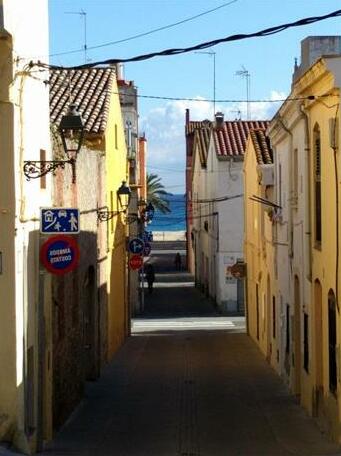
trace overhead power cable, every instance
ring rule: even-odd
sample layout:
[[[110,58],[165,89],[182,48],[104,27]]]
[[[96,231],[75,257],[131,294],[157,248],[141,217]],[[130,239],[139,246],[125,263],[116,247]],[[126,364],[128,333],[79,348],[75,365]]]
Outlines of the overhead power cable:
[[[98,45],[88,46],[86,51],[97,49],[114,45],[126,42],[150,35],[154,33],[168,29],[194,20],[198,18],[223,8],[237,2],[239,0],[232,0],[219,6],[179,21],[155,29],[118,40],[104,43]],[[84,52],[84,47],[79,49],[73,50],[55,53],[49,55],[50,57],[54,57],[82,52]]]
[[[239,198],[245,196],[242,194],[238,194],[236,195],[228,196],[224,196],[211,199],[200,199],[192,200],[192,203],[205,203],[216,202],[220,202],[234,199]]]
[[[49,65],[38,62],[39,65],[57,69],[63,69],[67,68],[78,69],[85,69],[100,65],[110,65],[118,63],[134,62],[147,60],[155,57],[177,55],[205,49],[222,43],[238,41],[258,37],[263,37],[273,35],[281,32],[287,29],[297,27],[308,25],[328,19],[341,16],[341,10],[337,10],[321,16],[308,17],[292,22],[279,25],[264,29],[260,31],[246,34],[236,34],[202,43],[193,46],[182,48],[172,48],[164,50],[140,55],[128,58],[115,58],[94,62],[90,62],[86,64],[67,67],[55,65]]]
[[[184,98],[178,97],[162,96],[134,94],[135,95],[124,94],[125,97],[134,97],[149,99],[165,100],[174,101],[186,101],[201,102],[205,102],[214,103],[212,102],[221,103],[247,103],[245,102],[254,103],[275,103],[287,101],[292,101],[313,100],[321,98],[329,97],[329,94],[320,96],[310,95],[302,97],[294,97],[271,99],[255,99],[251,100],[241,99],[218,99],[194,98]],[[119,95],[120,95],[120,92],[112,92]]]

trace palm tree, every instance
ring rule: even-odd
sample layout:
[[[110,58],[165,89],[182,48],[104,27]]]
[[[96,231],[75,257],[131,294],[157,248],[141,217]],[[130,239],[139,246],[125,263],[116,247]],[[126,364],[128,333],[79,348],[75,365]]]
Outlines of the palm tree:
[[[167,195],[172,195],[164,190],[164,186],[161,182],[161,177],[155,174],[147,174],[147,197],[148,203],[151,203],[154,207],[157,210],[164,214],[171,212],[171,210],[169,207],[169,200],[166,199]]]

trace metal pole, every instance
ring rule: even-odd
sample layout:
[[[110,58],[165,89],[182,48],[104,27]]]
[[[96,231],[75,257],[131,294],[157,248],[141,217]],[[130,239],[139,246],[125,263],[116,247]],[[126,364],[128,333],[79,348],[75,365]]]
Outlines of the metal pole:
[[[250,100],[250,74],[247,70],[246,76],[247,92],[247,120],[250,120],[251,118]]]
[[[81,11],[82,16],[83,14],[84,22],[84,58],[85,62],[83,63],[87,63],[87,13],[82,10]]]
[[[141,282],[142,287],[141,294],[141,312],[145,311],[144,310],[144,264],[143,262],[141,273],[142,273]]]
[[[78,11],[80,12],[69,11],[65,12],[65,14],[69,14],[78,15],[84,20],[84,43],[83,47],[84,51],[84,58],[85,62],[83,63],[87,63],[87,13],[83,10]]]
[[[250,120],[251,118],[250,99],[250,74],[248,70],[243,66],[242,65],[242,70],[238,70],[235,74],[242,77],[246,79],[246,114],[247,120]]]
[[[201,54],[206,54],[212,57],[213,55],[213,119],[215,114],[215,110],[216,90],[216,62],[215,58],[216,56],[216,52],[212,51],[199,51],[194,53]]]
[[[216,63],[215,59],[216,57],[216,53],[214,52],[212,52],[213,58],[213,108],[214,114],[213,112],[214,116],[216,111],[215,107],[216,101],[215,103],[216,97]]]

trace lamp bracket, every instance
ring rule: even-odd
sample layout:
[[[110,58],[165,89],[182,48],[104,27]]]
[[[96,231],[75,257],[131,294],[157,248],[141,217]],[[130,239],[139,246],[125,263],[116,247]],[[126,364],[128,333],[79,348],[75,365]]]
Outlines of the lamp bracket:
[[[64,169],[66,164],[74,165],[75,159],[71,158],[73,159],[65,160],[41,161],[24,161],[24,165],[23,170],[25,176],[27,180],[39,178],[44,176],[50,172],[55,174],[55,170],[59,168]]]
[[[140,220],[137,214],[130,214],[125,217],[125,221],[128,225],[129,224],[136,222]]]
[[[126,212],[124,211],[116,211],[102,210],[98,210],[97,213],[97,217],[99,222],[102,222],[107,221],[122,213]]]

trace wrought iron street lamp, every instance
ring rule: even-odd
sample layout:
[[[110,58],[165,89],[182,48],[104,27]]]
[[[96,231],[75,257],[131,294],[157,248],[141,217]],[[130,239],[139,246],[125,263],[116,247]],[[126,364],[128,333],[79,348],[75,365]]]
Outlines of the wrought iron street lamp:
[[[63,147],[65,154],[69,159],[76,159],[82,145],[83,140],[84,136],[84,127],[82,119],[79,113],[75,104],[71,104],[68,111],[67,115],[63,116],[60,123],[59,127],[59,131],[61,136]]]
[[[147,221],[151,221],[153,219],[155,211],[155,209],[152,203],[150,202],[149,202],[145,210],[146,214],[146,217]]]
[[[127,185],[126,181],[122,181],[122,183],[117,192],[118,201],[123,211],[126,211],[129,206],[129,205],[131,198],[131,190],[129,186]]]
[[[107,221],[118,215],[123,213],[125,214],[129,206],[131,198],[131,188],[127,185],[126,181],[122,181],[121,185],[117,191],[117,199],[119,204],[122,209],[116,211],[102,210],[98,210],[97,213],[98,221],[102,222]]]
[[[61,137],[64,153],[69,160],[36,161],[24,161],[24,165],[23,170],[24,174],[28,180],[42,177],[50,172],[54,172],[58,168],[65,169],[65,164],[70,164],[72,167],[72,182],[75,183],[76,176],[75,173],[75,167],[76,159],[82,145],[84,136],[84,124],[75,104],[71,104],[69,107],[68,113],[62,117],[59,128],[59,132]]]

